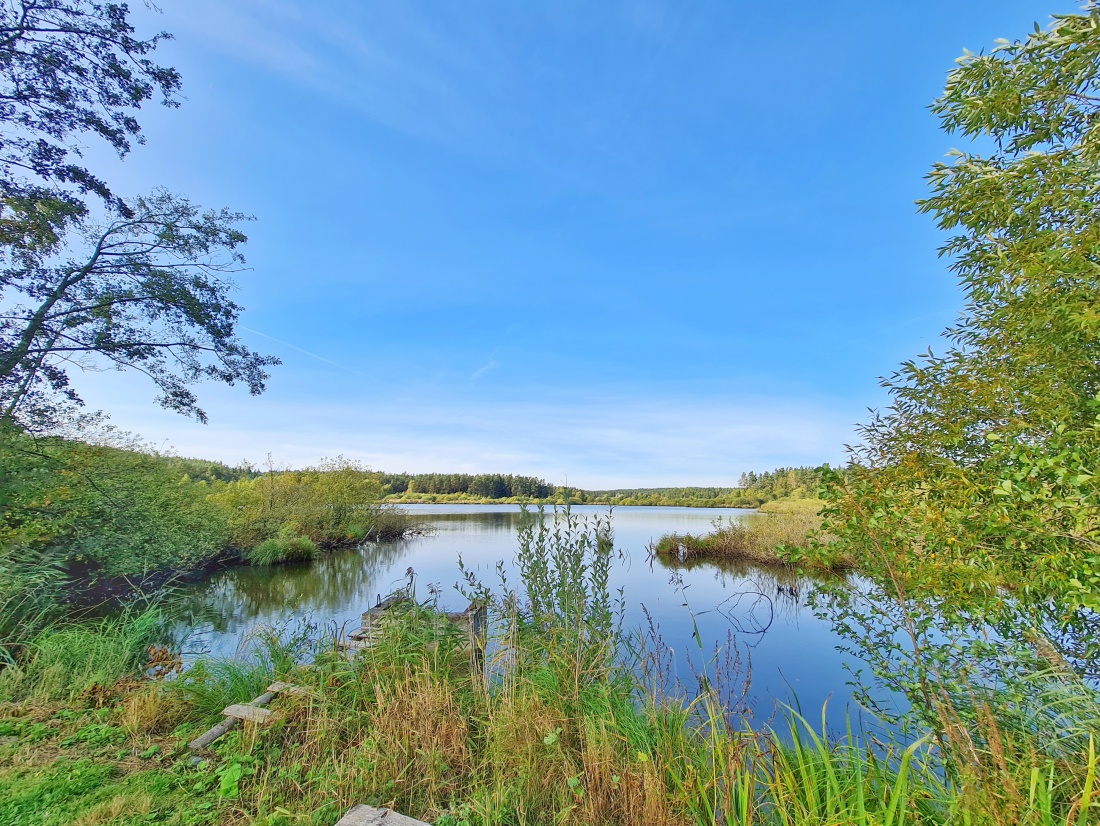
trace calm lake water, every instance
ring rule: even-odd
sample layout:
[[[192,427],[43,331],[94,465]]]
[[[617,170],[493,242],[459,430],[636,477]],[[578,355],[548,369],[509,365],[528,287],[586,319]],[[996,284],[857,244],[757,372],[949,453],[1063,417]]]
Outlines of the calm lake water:
[[[816,583],[810,578],[748,566],[721,568],[711,565],[672,569],[647,558],[647,546],[665,533],[703,533],[717,520],[761,518],[744,510],[658,507],[618,507],[612,512],[615,546],[625,557],[612,572],[611,587],[625,589],[625,631],[649,629],[648,612],[666,645],[672,649],[675,675],[690,688],[696,684],[691,667],[715,658],[716,647],[724,661],[731,640],[749,678],[748,705],[758,720],[770,716],[776,700],[787,702],[795,697],[810,718],[819,718],[821,706],[828,698],[830,723],[841,725],[846,712],[859,713],[850,696],[844,656],[835,649],[839,641],[828,623],[817,618],[805,603]],[[405,582],[407,569],[415,570],[418,598],[427,599],[429,584],[442,589],[441,603],[450,610],[464,609],[467,603],[454,587],[460,578],[458,556],[489,585],[497,585],[496,565],[503,561],[510,583],[516,586],[515,561],[520,509],[511,505],[419,505],[405,508],[434,530],[428,535],[325,555],[311,563],[263,568],[241,567],[222,571],[188,589],[198,623],[187,648],[230,657],[256,627],[307,619],[315,623],[358,626],[361,612]],[[574,515],[608,514],[605,506],[573,506]],[[693,615],[703,641],[702,651],[693,637]]]

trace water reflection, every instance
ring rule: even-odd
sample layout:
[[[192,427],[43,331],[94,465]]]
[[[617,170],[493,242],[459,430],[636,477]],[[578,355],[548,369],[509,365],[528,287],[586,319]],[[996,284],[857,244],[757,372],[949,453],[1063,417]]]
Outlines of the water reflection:
[[[485,533],[514,532],[524,517],[521,511],[517,510],[505,511],[461,513],[448,513],[444,519],[428,514],[416,514],[418,520],[435,529],[447,529],[454,525],[476,524],[478,530]]]
[[[227,570],[195,588],[188,597],[194,614],[218,632],[229,632],[234,626],[258,617],[298,610],[306,606],[314,613],[337,613],[354,599],[370,592],[380,573],[389,567],[405,553],[404,542],[368,545],[355,550],[325,554],[312,563],[287,564],[276,569],[244,566]]]

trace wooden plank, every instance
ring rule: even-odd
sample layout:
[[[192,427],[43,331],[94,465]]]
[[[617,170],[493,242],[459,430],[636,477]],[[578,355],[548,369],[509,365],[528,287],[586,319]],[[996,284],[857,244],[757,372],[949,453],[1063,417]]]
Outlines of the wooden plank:
[[[252,722],[262,723],[267,721],[274,714],[271,710],[252,705],[244,704],[234,704],[225,708],[222,713],[228,717],[233,717]]]
[[[338,647],[345,650],[352,650],[356,651],[370,648],[373,643],[373,639],[359,639],[350,637],[338,642]]]
[[[274,696],[278,694],[305,695],[310,693],[309,689],[301,686],[280,681],[276,681],[266,688],[266,693]],[[260,697],[256,700],[252,701],[251,705],[262,705],[263,703],[259,702]]]
[[[392,607],[409,599],[409,595],[407,589],[401,589],[391,594],[384,599],[378,599],[374,610],[383,611],[387,610]]]
[[[240,724],[241,720],[235,717],[229,717],[210,729],[188,744],[189,749],[195,751],[206,748],[222,736]]]
[[[455,612],[446,614],[447,619],[458,628],[466,632],[468,648],[476,651],[484,649],[487,632],[487,609],[485,603],[478,601],[473,601],[464,612]]]
[[[361,619],[361,628],[354,631],[349,632],[344,640],[339,641],[339,647],[348,652],[349,656],[353,656],[354,652],[363,650],[372,646],[381,632],[380,625],[390,610],[399,605],[408,601],[409,597],[406,591],[402,590],[394,593],[383,599],[379,598],[377,604],[363,613]]]
[[[364,629],[369,628],[375,620],[383,616],[392,608],[410,599],[405,591],[399,591],[380,601],[373,607],[369,609],[362,614],[362,625]]]
[[[242,718],[231,716],[210,729],[188,744],[188,748],[192,750],[200,750],[209,746],[216,740],[240,724]],[[277,696],[275,692],[269,690],[252,701],[251,706],[263,706],[270,702]]]
[[[374,808],[360,804],[348,811],[343,818],[337,822],[336,826],[431,826],[423,821],[414,819],[385,808]]]
[[[371,647],[377,640],[382,632],[381,626],[392,608],[410,599],[405,592],[399,591],[383,600],[379,599],[379,603],[362,614],[362,627],[355,631],[349,632],[344,639],[338,641],[338,647],[344,651],[350,659],[354,657],[355,653]],[[464,612],[443,612],[441,619],[452,624],[465,633],[466,640],[462,647],[468,649],[476,659],[484,652],[487,633],[487,608],[483,601],[472,601]],[[435,650],[437,644],[429,644],[428,648],[429,652]]]

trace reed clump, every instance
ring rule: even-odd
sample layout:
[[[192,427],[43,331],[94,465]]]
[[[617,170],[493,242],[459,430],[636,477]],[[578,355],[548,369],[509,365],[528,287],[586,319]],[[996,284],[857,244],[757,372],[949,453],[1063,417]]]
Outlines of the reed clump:
[[[262,566],[293,562],[308,561],[314,559],[318,552],[318,547],[308,536],[280,535],[267,539],[246,553],[246,558],[250,564]]]
[[[829,538],[819,535],[823,519],[817,514],[821,504],[815,500],[804,500],[796,503],[768,503],[772,506],[758,514],[726,523],[716,523],[713,532],[704,535],[670,534],[663,536],[653,547],[653,553],[681,563],[700,561],[740,560],[766,566],[801,567],[839,571],[854,567],[844,558],[825,559],[820,552],[808,557],[806,553],[816,540],[818,549],[828,545]]]

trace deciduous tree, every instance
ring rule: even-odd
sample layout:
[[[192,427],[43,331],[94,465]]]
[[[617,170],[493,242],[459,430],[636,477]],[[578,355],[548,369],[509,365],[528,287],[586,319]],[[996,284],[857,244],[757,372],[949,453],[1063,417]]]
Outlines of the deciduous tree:
[[[247,239],[239,228],[245,216],[225,210],[205,211],[181,197],[160,190],[147,197],[135,199],[127,215],[114,212],[100,222],[81,218],[65,236],[66,246],[56,245],[42,254],[22,254],[0,276],[4,300],[0,310],[0,416],[27,425],[40,419],[57,392],[78,400],[68,381],[70,367],[134,369],[146,374],[160,390],[159,402],[165,407],[206,421],[191,387],[203,379],[245,384],[253,395],[264,391],[265,367],[279,362],[246,348],[235,335],[241,308],[231,300],[229,275],[245,265],[239,247]]]
[[[0,195],[42,197],[48,193],[77,205],[81,202],[71,194],[92,192],[118,204],[107,183],[83,164],[80,142],[91,134],[103,140],[121,156],[126,155],[134,141],[143,142],[135,111],[157,94],[165,105],[178,106],[181,78],[174,68],[158,65],[149,57],[161,41],[171,38],[163,32],[147,38],[137,36],[126,4],[88,0],[1,0],[0,5]]]

